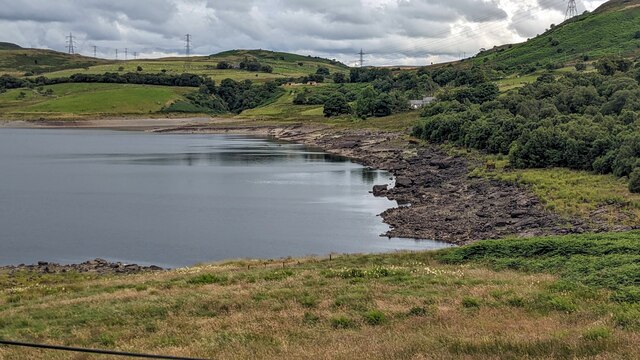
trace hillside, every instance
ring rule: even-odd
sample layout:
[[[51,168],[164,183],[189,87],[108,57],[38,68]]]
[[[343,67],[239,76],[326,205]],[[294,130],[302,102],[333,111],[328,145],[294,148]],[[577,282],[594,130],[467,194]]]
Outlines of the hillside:
[[[0,43],[0,74],[6,73],[15,75],[32,74],[34,75],[75,68],[75,69],[84,68],[100,64],[109,63],[106,60],[91,58],[79,55],[71,55],[55,51],[42,49],[29,49],[15,48],[16,44]]]
[[[0,42],[0,50],[14,50],[23,49],[19,45],[11,43],[5,42]]]
[[[502,46],[481,53],[472,60],[474,64],[486,64],[498,69],[531,71],[542,68],[556,68],[582,60],[592,60],[608,55],[616,55],[630,57],[638,54],[640,46],[640,0],[615,0],[606,3],[593,12],[580,15],[552,28],[544,33],[524,43]]]
[[[61,68],[52,68],[42,75],[53,78],[69,76],[77,73],[86,74],[102,74],[106,72],[130,72],[179,74],[185,72],[208,76],[213,80],[219,82],[227,78],[238,81],[247,79],[262,82],[279,78],[300,77],[316,72],[319,67],[327,67],[331,73],[338,71],[347,73],[348,67],[335,61],[316,57],[309,57],[287,53],[258,50],[234,50],[208,56],[195,56],[188,59],[184,57],[174,57],[155,59],[145,59],[122,61],[101,61],[96,64],[80,64],[72,65]],[[268,65],[272,68],[272,72],[238,70],[239,63],[245,60],[258,62],[262,65]],[[218,62],[226,62],[233,68],[225,69],[217,69]],[[2,53],[0,53],[0,73],[5,66],[2,65]],[[5,67],[11,69],[11,64]]]

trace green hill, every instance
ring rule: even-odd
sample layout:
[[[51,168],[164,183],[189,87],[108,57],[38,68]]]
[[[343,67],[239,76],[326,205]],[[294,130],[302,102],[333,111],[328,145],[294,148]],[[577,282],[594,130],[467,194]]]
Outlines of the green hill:
[[[40,49],[23,49],[16,45],[7,43],[0,43],[0,59],[0,73],[19,74],[29,73],[34,75],[74,68],[84,68],[101,64],[108,63],[108,61],[99,59],[91,58],[79,55],[72,55],[50,50]]]
[[[14,50],[23,49],[19,45],[11,43],[5,42],[0,42],[0,50]]]
[[[472,60],[477,64],[487,64],[497,69],[510,70],[531,70],[545,68],[556,68],[582,60],[588,61],[609,55],[631,57],[640,53],[640,0],[613,0],[606,3],[592,13],[585,13],[568,20],[557,26],[553,26],[546,32],[524,43],[500,46],[490,50],[482,52]]]
[[[82,63],[58,68],[52,68],[43,74],[51,78],[69,76],[76,73],[91,74],[102,74],[106,72],[137,72],[139,66],[145,73],[157,73],[161,72],[174,74],[186,72],[208,76],[218,82],[227,78],[239,81],[248,79],[259,82],[280,78],[299,77],[316,72],[319,67],[326,67],[332,72],[348,72],[348,67],[336,61],[317,57],[312,57],[279,52],[274,52],[262,50],[234,50],[207,56],[195,56],[188,59],[184,57],[175,57],[156,59],[145,59],[122,61],[112,61],[100,60],[95,64],[86,65]],[[238,69],[239,63],[245,60],[256,61],[263,65],[269,65],[274,70],[270,73],[264,72],[255,72]],[[3,66],[3,54],[0,52],[0,73],[4,68],[11,69],[16,67],[16,63]],[[217,69],[217,63],[225,61],[233,68],[227,69]],[[25,72],[24,68],[19,71]]]

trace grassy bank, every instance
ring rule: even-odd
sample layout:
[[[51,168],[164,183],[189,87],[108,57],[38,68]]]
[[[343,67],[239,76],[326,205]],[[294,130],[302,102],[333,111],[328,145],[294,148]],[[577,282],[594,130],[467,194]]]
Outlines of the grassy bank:
[[[475,245],[434,253],[407,253],[277,261],[237,261],[151,274],[101,277],[69,273],[42,275],[23,273],[14,276],[0,275],[0,338],[217,358],[439,358],[573,358],[577,357],[632,358],[640,356],[640,314],[638,286],[640,282],[640,232],[613,235],[591,235],[482,242]],[[0,347],[0,359],[64,359],[69,355]]]
[[[66,115],[70,118],[80,115],[94,115],[109,114],[119,116],[133,114],[146,115],[159,112],[166,105],[183,97],[187,93],[195,90],[191,88],[136,85],[126,84],[72,83],[47,86],[37,89],[16,89],[0,94],[0,112],[5,117],[58,117]]]
[[[548,209],[568,218],[575,217],[582,219],[588,222],[595,221],[613,226],[620,225],[637,226],[640,222],[640,194],[634,194],[629,191],[627,182],[612,175],[602,175],[589,172],[559,168],[537,169],[508,169],[508,161],[495,156],[486,156],[487,162],[495,165],[495,169],[489,170],[485,167],[476,168],[471,172],[471,176],[478,176],[510,182],[516,182],[531,189],[540,199]],[[476,152],[473,157],[480,157]]]

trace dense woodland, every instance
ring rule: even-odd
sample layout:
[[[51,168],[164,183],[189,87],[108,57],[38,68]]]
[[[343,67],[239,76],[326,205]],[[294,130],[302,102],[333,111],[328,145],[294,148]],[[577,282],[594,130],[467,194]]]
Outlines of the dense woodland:
[[[447,142],[496,154],[509,155],[510,165],[519,168],[562,167],[630,177],[630,190],[640,193],[640,122],[637,117],[640,112],[640,69],[631,67],[631,62],[612,59],[603,59],[596,64],[597,72],[590,73],[576,72],[557,77],[551,74],[544,74],[533,83],[499,96],[489,89],[490,84],[482,83],[460,88],[446,89],[439,94],[440,101],[425,108],[422,114],[424,121],[413,130],[415,135],[433,142]]]

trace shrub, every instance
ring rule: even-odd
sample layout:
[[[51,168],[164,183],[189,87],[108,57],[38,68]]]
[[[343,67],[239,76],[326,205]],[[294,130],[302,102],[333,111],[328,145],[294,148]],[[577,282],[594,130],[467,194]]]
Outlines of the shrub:
[[[611,337],[611,330],[605,327],[599,326],[601,327],[596,327],[589,329],[583,333],[583,338],[587,340],[595,341],[605,339]]]
[[[637,168],[630,174],[629,179],[629,190],[633,193],[640,193],[640,168]]]
[[[355,322],[351,319],[345,316],[338,316],[340,317],[335,317],[330,320],[331,327],[335,329],[347,329],[354,328],[357,326]]]
[[[224,284],[228,282],[228,277],[224,275],[212,274],[203,274],[190,278],[187,282],[190,284],[200,285],[213,284]]]
[[[408,315],[418,317],[427,316],[429,312],[428,311],[426,308],[422,307],[413,307],[408,311]]]
[[[366,323],[370,325],[375,326],[380,325],[386,322],[386,317],[384,313],[378,310],[372,310],[367,312],[363,315],[363,316]]]
[[[226,69],[231,69],[232,67],[232,65],[226,61],[221,61],[217,63],[216,68],[219,69],[223,70]]]
[[[481,304],[481,303],[479,299],[473,297],[465,296],[462,300],[462,306],[466,308],[479,308]]]
[[[337,116],[345,114],[350,114],[352,110],[347,101],[344,95],[340,93],[334,93],[327,99],[324,105],[323,113],[325,117],[330,117]]]

